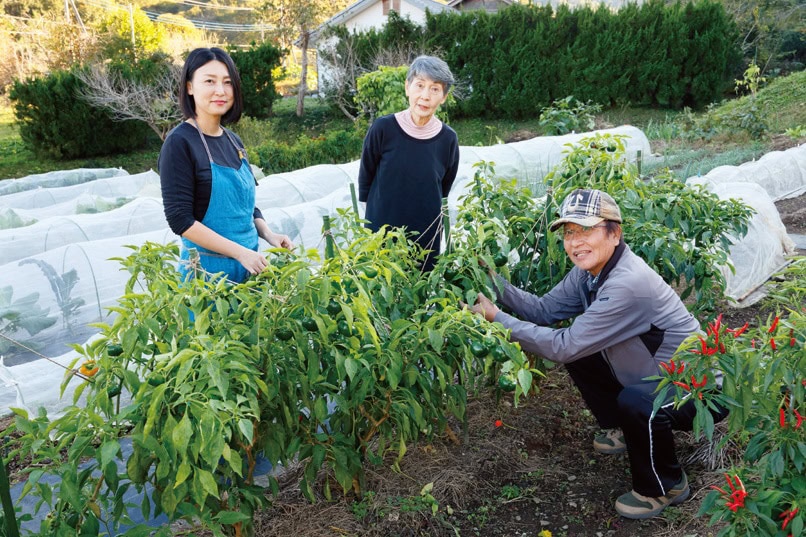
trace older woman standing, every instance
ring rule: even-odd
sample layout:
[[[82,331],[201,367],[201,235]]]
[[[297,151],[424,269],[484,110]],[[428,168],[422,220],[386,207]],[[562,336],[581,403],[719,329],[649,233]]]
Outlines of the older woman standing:
[[[444,60],[430,56],[419,56],[409,66],[404,89],[409,102],[409,109],[375,119],[364,140],[359,173],[359,200],[366,203],[365,218],[370,222],[366,225],[375,232],[385,225],[406,229],[420,246],[429,252],[423,265],[423,270],[431,270],[440,251],[441,211],[442,199],[448,195],[457,173],[459,161],[458,139],[454,131],[434,116],[446,99],[455,79]]]

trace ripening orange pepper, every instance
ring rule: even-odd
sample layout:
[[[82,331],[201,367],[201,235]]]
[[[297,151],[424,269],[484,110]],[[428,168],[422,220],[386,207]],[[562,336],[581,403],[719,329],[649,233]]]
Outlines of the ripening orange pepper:
[[[79,369],[79,373],[83,376],[88,377],[92,377],[96,375],[99,370],[99,368],[94,360],[88,360],[81,365]]]

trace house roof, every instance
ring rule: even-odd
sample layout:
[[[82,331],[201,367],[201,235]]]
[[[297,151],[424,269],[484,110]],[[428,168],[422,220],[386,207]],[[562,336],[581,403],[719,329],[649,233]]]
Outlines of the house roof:
[[[310,41],[311,45],[315,43],[320,33],[325,27],[343,24],[375,4],[382,0],[358,0],[341,11],[326,21],[311,33]],[[427,10],[433,13],[450,12],[454,12],[455,9],[435,0],[400,0],[424,11]]]
[[[450,0],[447,5],[453,8],[457,8],[462,7],[460,6],[468,0]],[[515,2],[512,0],[497,0],[498,2],[499,3],[507,5],[511,5]]]

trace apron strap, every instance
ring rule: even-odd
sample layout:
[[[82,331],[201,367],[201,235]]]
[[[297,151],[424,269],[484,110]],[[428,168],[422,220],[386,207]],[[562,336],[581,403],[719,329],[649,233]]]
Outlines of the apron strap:
[[[190,119],[188,122],[195,126],[200,136],[202,142],[207,153],[209,162],[213,164],[213,159],[207,143],[203,133],[201,129],[195,119]]]

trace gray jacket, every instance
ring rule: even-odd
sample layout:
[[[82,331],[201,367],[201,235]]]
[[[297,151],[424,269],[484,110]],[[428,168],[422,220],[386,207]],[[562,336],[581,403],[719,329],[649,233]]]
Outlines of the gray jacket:
[[[661,374],[659,363],[668,361],[684,339],[699,330],[699,323],[687,309],[673,289],[622,241],[595,281],[588,272],[575,267],[550,292],[541,297],[519,290],[501,278],[502,287],[498,294],[498,301],[513,311],[517,318],[502,311],[494,319],[511,330],[511,339],[520,343],[523,349],[559,363],[568,363],[600,351],[623,386],[645,382],[643,378]],[[567,328],[550,328],[552,324],[576,317]]]

